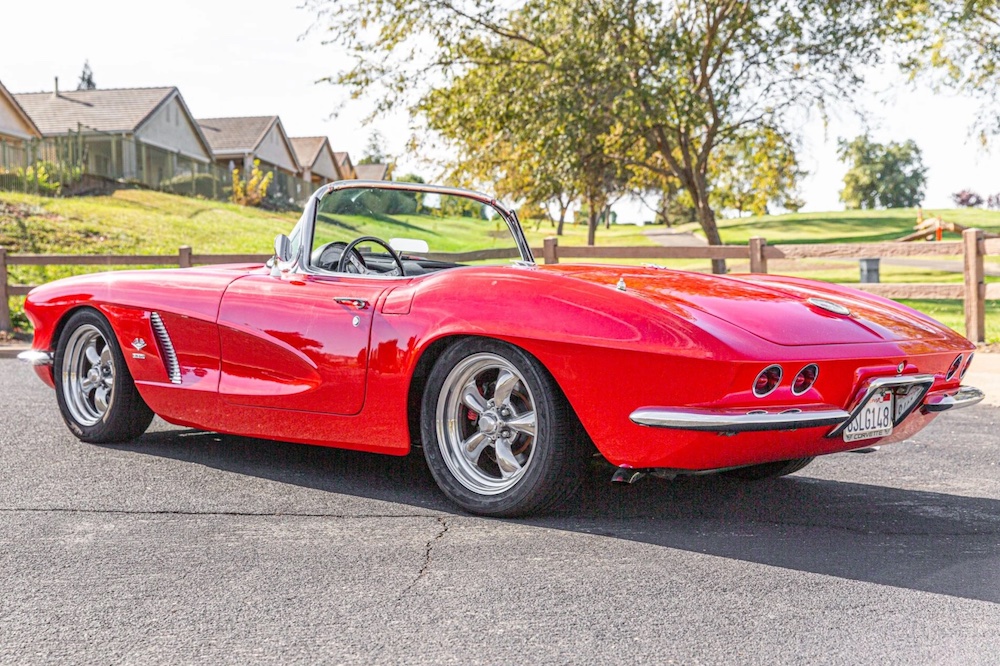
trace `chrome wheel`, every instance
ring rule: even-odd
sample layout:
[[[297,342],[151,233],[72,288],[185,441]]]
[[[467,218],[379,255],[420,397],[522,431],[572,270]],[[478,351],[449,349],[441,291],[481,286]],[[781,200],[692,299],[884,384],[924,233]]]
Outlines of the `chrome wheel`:
[[[90,426],[100,422],[114,402],[115,366],[113,354],[107,340],[99,329],[93,325],[87,324],[75,329],[66,344],[61,371],[61,388],[65,405],[74,420],[84,426]]]
[[[501,356],[490,353],[478,353],[465,358],[450,371],[444,381],[436,406],[437,441],[444,461],[453,476],[462,486],[480,495],[496,495],[512,489],[524,476],[534,460],[537,433],[535,400],[523,376],[511,362]]]

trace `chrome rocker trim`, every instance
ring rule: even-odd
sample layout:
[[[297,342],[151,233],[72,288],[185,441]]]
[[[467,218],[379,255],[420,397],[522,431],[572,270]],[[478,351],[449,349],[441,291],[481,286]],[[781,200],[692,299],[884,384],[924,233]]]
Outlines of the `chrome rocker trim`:
[[[53,363],[53,354],[49,352],[45,351],[30,350],[21,352],[17,356],[17,358],[22,361],[26,362],[33,366],[51,366]]]
[[[924,398],[923,409],[928,412],[939,412],[967,407],[977,404],[984,399],[985,394],[982,390],[969,386],[962,386],[954,393],[949,395],[947,391],[937,391],[929,394]]]
[[[793,411],[761,413],[758,409],[748,413],[721,412],[704,410],[691,410],[656,407],[643,407],[630,414],[630,420],[639,425],[653,427],[726,433],[791,430],[803,428],[838,425],[848,420],[850,414],[844,410],[833,408],[810,411]]]

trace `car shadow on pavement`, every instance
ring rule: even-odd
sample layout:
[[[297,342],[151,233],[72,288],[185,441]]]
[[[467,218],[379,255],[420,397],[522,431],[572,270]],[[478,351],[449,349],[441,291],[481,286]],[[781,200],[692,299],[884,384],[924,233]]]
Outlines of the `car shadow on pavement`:
[[[632,486],[611,485],[608,466],[593,464],[576,501],[554,513],[510,522],[633,541],[846,579],[1000,603],[1000,500],[810,478],[803,474],[760,482],[744,482],[716,476],[685,477],[672,481],[649,479]],[[332,493],[372,499],[456,515],[466,515],[445,499],[433,482],[419,449],[405,458],[183,430],[155,431],[116,449],[169,458],[231,472]]]

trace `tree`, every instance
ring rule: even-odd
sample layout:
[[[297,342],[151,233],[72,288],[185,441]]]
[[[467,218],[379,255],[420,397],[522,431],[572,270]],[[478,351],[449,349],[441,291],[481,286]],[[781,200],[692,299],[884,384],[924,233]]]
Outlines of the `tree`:
[[[98,88],[93,78],[93,73],[88,60],[86,60],[79,78],[77,90],[93,90]]]
[[[844,187],[839,196],[848,209],[864,209],[914,207],[920,205],[923,198],[927,171],[923,164],[920,150],[912,139],[902,143],[893,142],[886,144],[875,143],[866,135],[861,135],[849,142],[843,139],[838,140],[838,157],[850,167],[844,177]]]
[[[604,142],[601,150],[587,153],[594,170],[580,188],[586,198],[603,197],[604,186],[595,175],[602,164],[611,163],[616,170],[649,171],[676,179],[690,197],[709,243],[721,244],[711,200],[710,164],[716,151],[751,130],[769,127],[788,132],[788,110],[851,97],[860,80],[861,65],[878,61],[882,36],[894,23],[894,15],[874,0],[524,0],[513,5],[485,0],[426,0],[418,3],[395,0],[307,0],[317,11],[331,38],[357,57],[352,68],[332,78],[358,94],[378,91],[380,111],[436,89],[448,88],[474,68],[487,68],[497,81],[490,102],[503,103],[503,97],[526,96],[521,87],[526,71],[538,78],[537,94],[519,107],[518,119],[530,123],[534,114],[561,111],[543,126],[554,135],[538,139],[552,145],[570,128],[566,120],[580,118],[589,133],[591,123]],[[581,101],[576,108],[551,103],[557,99]],[[724,261],[716,260],[712,268],[724,272]]]
[[[387,164],[391,158],[387,156],[384,147],[384,139],[378,130],[373,130],[369,136],[364,155],[357,163],[362,165],[369,164]]]
[[[803,204],[795,196],[798,183],[805,173],[799,166],[796,154],[789,137],[776,129],[764,127],[741,135],[730,143],[720,147],[710,167],[710,174],[713,184],[712,197],[713,205],[720,209],[734,210],[741,216],[745,211],[756,215],[766,215],[769,211],[769,204],[775,204],[785,208],[800,208]]]
[[[935,85],[951,87],[982,101],[976,125],[984,144],[990,135],[1000,134],[1000,116],[997,112],[997,106],[1000,101],[1000,79],[997,75],[1000,70],[1000,0],[890,0],[888,8],[903,19],[901,34],[905,56],[902,61],[902,69],[914,77],[927,76]]]

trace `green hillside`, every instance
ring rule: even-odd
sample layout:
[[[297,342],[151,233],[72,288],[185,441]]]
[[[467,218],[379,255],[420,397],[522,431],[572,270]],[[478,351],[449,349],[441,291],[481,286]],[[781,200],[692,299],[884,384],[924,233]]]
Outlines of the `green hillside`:
[[[918,215],[918,209],[892,209],[887,210],[802,213],[719,220],[720,234],[725,243],[744,244],[753,236],[763,236],[770,244],[785,243],[869,242],[892,241],[913,232]],[[950,209],[946,210],[923,210],[924,219],[936,217],[968,227],[977,227],[1000,233],[1000,212],[977,209]],[[697,232],[697,225],[686,225],[691,230]],[[957,239],[957,235],[947,233],[945,237]]]

